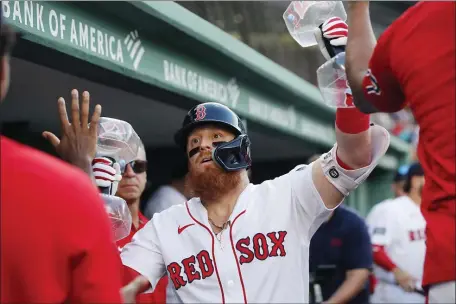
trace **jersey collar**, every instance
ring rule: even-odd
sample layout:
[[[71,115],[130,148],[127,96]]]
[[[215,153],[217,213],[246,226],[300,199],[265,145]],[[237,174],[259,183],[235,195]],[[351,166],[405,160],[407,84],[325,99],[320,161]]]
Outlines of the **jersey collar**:
[[[191,214],[195,219],[205,225],[209,226],[208,215],[207,210],[201,202],[200,198],[193,198],[188,201],[188,207]],[[254,185],[250,183],[241,193],[239,196],[232,213],[229,218],[229,221],[233,221],[236,216],[248,208],[249,203],[248,198],[248,194],[254,189]]]

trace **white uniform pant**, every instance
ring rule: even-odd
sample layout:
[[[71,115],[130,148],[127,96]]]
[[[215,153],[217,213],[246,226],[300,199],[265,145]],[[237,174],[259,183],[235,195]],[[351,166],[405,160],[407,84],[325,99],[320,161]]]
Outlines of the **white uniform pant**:
[[[450,281],[452,282],[447,282],[439,284],[433,285],[429,288],[428,297],[428,302],[429,304],[452,303],[456,303],[456,282],[454,281]]]
[[[414,292],[406,292],[398,285],[393,284],[379,281],[375,288],[374,294],[370,297],[370,302],[375,304],[380,303],[389,303],[387,304],[395,303],[420,304],[424,304],[426,300],[424,296],[418,293]]]

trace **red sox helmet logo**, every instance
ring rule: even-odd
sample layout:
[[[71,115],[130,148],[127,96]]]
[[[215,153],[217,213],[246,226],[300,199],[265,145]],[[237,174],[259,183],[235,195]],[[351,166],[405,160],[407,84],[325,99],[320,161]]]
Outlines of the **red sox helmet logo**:
[[[195,110],[196,116],[195,120],[199,121],[200,120],[204,119],[206,116],[206,109],[204,105],[198,105]]]

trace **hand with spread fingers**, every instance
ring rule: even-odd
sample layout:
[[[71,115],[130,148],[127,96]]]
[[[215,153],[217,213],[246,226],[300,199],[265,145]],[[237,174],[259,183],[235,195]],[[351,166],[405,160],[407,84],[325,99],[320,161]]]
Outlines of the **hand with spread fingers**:
[[[62,136],[60,139],[52,133],[47,131],[43,132],[42,136],[53,145],[57,152],[62,158],[70,163],[79,167],[90,175],[92,174],[91,163],[96,154],[97,140],[97,130],[98,124],[101,114],[101,105],[96,105],[89,125],[89,114],[90,96],[87,91],[83,91],[81,109],[79,105],[79,92],[74,88],[71,93],[72,98],[71,107],[71,124],[69,121],[66,108],[65,101],[61,96],[58,100],[58,110],[60,119]]]

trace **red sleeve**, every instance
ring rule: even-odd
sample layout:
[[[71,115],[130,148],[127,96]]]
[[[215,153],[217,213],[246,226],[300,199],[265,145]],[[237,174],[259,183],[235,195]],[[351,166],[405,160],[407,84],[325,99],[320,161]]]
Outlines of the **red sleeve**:
[[[162,303],[166,303],[166,288],[167,282],[163,285],[163,279],[168,277],[165,277],[160,280],[152,293],[143,293],[139,294],[136,298],[136,302],[140,304]],[[125,286],[141,274],[130,267],[123,265],[122,264],[123,280],[123,285]],[[149,284],[148,288],[152,287]]]
[[[161,278],[158,282],[156,288],[155,286],[154,292],[153,294],[155,298],[154,298],[156,303],[166,303],[166,293],[168,282],[168,278],[165,274],[165,276]]]
[[[364,77],[362,87],[367,100],[380,111],[385,112],[397,112],[405,106],[405,98],[400,86],[400,84],[391,66],[391,57],[394,53],[394,48],[393,35],[395,28],[400,25],[394,22],[381,36],[379,39],[369,63],[369,69]],[[395,47],[402,47],[404,44],[401,44]]]
[[[373,245],[373,257],[374,263],[386,270],[388,271],[392,271],[396,266],[390,259],[385,251],[383,246]]]
[[[71,293],[68,300],[72,303],[122,303],[120,292],[122,286],[119,265],[120,261],[118,252],[113,239],[110,223],[98,192],[87,177],[79,179],[74,175],[75,182],[72,200],[67,202],[71,208],[71,214],[67,220],[69,229],[64,231],[62,235],[64,239],[63,243],[67,246],[70,253],[71,275]]]

